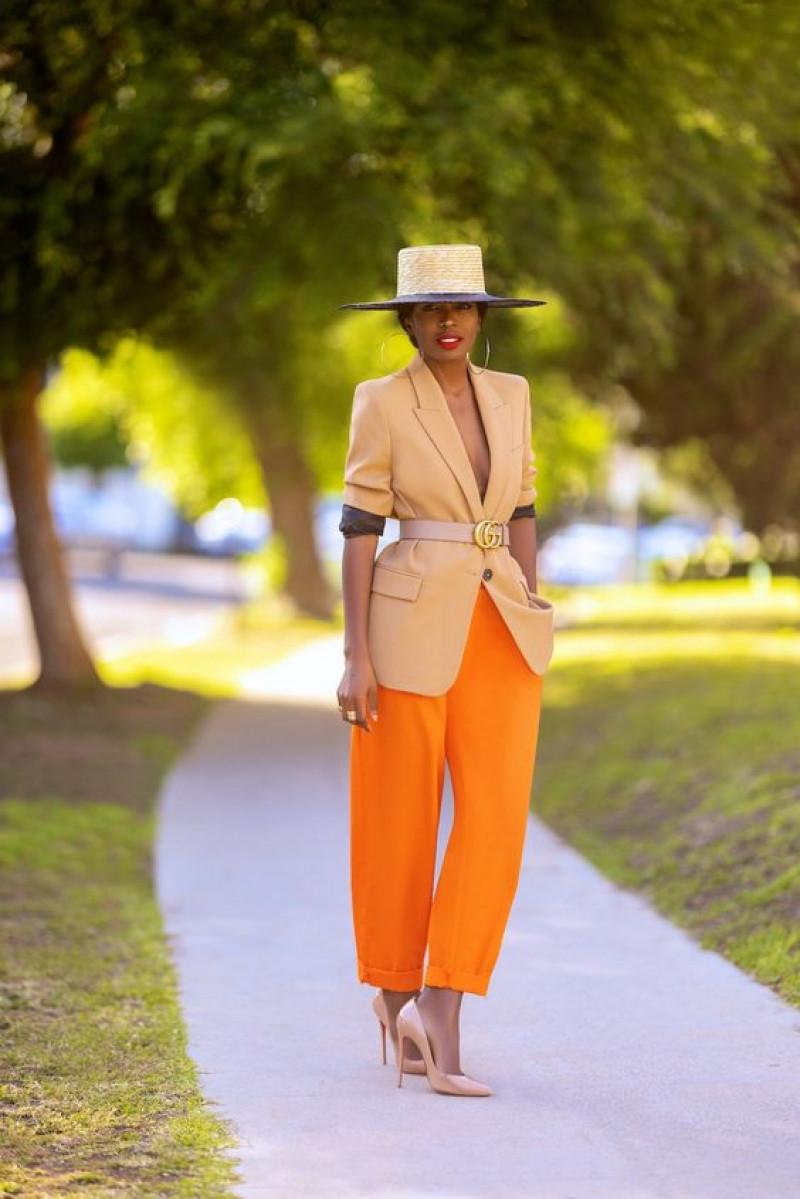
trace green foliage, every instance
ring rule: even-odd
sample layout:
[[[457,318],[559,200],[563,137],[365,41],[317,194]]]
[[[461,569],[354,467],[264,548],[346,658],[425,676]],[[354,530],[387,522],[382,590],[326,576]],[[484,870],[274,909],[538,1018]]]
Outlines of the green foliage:
[[[325,485],[332,477],[350,385],[329,347],[340,343],[338,303],[387,293],[393,286],[396,247],[412,240],[476,240],[485,247],[489,290],[544,292],[566,302],[571,330],[555,362],[531,354],[515,361],[540,391],[562,396],[596,402],[621,380],[641,399],[650,417],[641,437],[668,446],[698,435],[708,439],[716,465],[746,501],[771,482],[782,515],[796,512],[794,413],[797,168],[794,72],[800,40],[800,18],[789,0],[764,7],[739,0],[725,6],[669,0],[654,10],[622,0],[586,5],[411,0],[400,11],[391,0],[326,2],[268,9],[243,3],[186,6],[171,0],[155,16],[129,0],[114,8],[65,0],[47,5],[11,0],[0,99],[0,249],[8,266],[0,293],[0,376],[13,381],[24,359],[54,358],[69,344],[104,350],[133,327],[175,352],[203,386],[212,386],[254,426],[301,449]],[[564,451],[578,462],[601,435],[583,424]],[[586,469],[579,481],[563,476],[573,495],[586,488]],[[754,406],[768,432],[753,436]],[[692,303],[702,279],[703,307]]]
[[[127,465],[127,445],[118,422],[113,415],[98,410],[86,419],[73,423],[65,423],[51,429],[51,445],[54,461],[65,467],[77,467],[86,466],[99,473],[108,468]]]
[[[534,294],[547,300],[547,307],[533,313],[522,310],[491,313],[485,325],[492,347],[490,363],[498,368],[524,373],[531,384],[532,438],[537,457],[537,512],[543,515],[562,506],[580,505],[599,484],[614,432],[612,415],[606,407],[594,404],[569,371],[574,357],[577,334],[572,316],[558,295],[530,283],[521,287],[521,294]]]
[[[142,467],[144,477],[160,484],[190,519],[195,517],[227,496],[234,496],[250,506],[264,505],[263,489],[250,444],[233,410],[223,404],[215,390],[199,387],[168,354],[159,351],[140,339],[122,338],[108,359],[102,361],[87,351],[69,350],[62,357],[61,369],[43,395],[43,419],[52,436],[56,455],[64,444],[86,444],[92,429],[112,427],[126,447],[126,459]],[[113,465],[108,459],[99,465]]]
[[[67,0],[49,4],[7,3],[0,97],[0,247],[5,267],[0,299],[0,377],[13,384],[25,362],[49,360],[70,344],[98,350],[128,328],[142,329],[177,307],[188,289],[201,289],[226,255],[232,234],[258,205],[252,189],[254,160],[268,160],[268,129],[280,112],[288,140],[292,114],[306,110],[311,87],[301,60],[308,57],[305,22],[280,12],[268,14],[245,3],[187,5],[169,0],[152,13],[133,0],[114,5]],[[314,86],[325,80],[317,66]]]

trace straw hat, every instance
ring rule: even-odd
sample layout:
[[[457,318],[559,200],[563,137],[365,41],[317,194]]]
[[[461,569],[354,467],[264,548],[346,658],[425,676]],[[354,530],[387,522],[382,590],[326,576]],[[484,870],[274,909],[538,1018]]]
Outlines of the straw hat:
[[[403,304],[439,300],[480,302],[495,307],[531,307],[545,304],[546,301],[495,296],[486,293],[481,249],[480,245],[462,244],[444,244],[404,247],[398,253],[398,279],[396,296],[390,300],[341,304],[339,308],[366,309],[394,309]]]

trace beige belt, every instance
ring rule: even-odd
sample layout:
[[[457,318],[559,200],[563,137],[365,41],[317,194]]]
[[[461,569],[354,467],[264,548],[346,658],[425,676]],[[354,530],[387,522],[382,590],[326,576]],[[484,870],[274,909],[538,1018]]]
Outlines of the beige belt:
[[[476,524],[446,520],[405,519],[399,521],[399,535],[401,539],[416,538],[465,542],[472,542],[485,549],[496,548],[510,545],[508,524],[494,520],[483,520]]]

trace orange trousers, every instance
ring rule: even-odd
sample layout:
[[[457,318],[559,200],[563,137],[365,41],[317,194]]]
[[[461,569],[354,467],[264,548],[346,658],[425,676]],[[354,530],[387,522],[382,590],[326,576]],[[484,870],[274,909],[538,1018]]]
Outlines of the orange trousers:
[[[458,676],[448,691],[435,697],[378,686],[378,721],[367,729],[352,726],[350,749],[350,870],[358,981],[393,990],[415,990],[425,984],[486,995],[518,884],[528,817],[540,717],[542,677],[529,668],[486,588],[481,583]],[[445,761],[449,767],[454,799],[453,824],[433,893]]]

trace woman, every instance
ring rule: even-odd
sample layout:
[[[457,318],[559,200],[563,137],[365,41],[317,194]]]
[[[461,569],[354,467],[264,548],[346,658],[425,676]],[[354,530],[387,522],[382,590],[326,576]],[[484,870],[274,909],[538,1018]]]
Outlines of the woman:
[[[432,1089],[444,1094],[484,1096],[492,1090],[460,1070],[459,1016],[464,991],[486,995],[518,883],[537,742],[542,678],[553,651],[553,604],[536,594],[535,473],[528,383],[520,376],[473,366],[469,357],[489,307],[531,307],[544,302],[493,296],[485,291],[481,247],[469,245],[405,247],[398,254],[398,292],[392,300],[342,305],[346,308],[395,309],[417,353],[407,368],[356,387],[346,463],[342,520],[345,670],[337,692],[342,719],[352,724],[350,751],[351,884],[359,980],[381,988],[374,998],[386,1062],[386,1029],[394,1041],[399,1073],[426,1073]],[[445,761],[450,769],[454,799],[454,824],[432,896]],[[387,515],[400,519],[400,538],[374,557]]]

